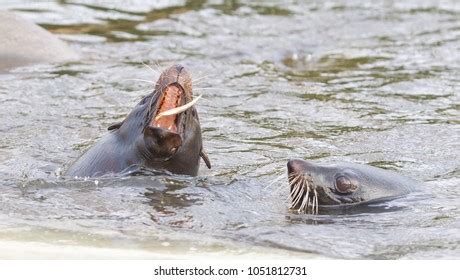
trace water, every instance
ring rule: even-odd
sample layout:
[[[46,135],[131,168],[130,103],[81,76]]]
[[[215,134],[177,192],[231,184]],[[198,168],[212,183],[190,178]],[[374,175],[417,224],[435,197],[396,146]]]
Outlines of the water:
[[[133,250],[166,256],[173,253],[179,256],[197,254],[274,256],[397,259],[460,258],[459,162],[460,6],[456,1],[373,1],[372,5],[357,1],[157,1],[153,4],[136,1],[121,5],[94,0],[49,2],[6,1],[0,7],[14,10],[58,35],[84,56],[80,62],[25,67],[0,75],[0,188],[0,240],[7,242],[34,242],[64,248],[68,246]],[[210,171],[202,164],[198,178],[175,176],[146,176],[92,180],[76,180],[60,177],[61,171],[106,132],[109,125],[122,119],[153,85],[132,79],[157,80],[157,70],[178,62],[186,66],[195,78],[195,95],[205,94],[198,105],[205,145],[213,165]],[[288,210],[285,163],[294,157],[326,162],[337,160],[359,162],[394,170],[423,182],[422,192],[362,212],[336,213],[314,216],[297,214]]]

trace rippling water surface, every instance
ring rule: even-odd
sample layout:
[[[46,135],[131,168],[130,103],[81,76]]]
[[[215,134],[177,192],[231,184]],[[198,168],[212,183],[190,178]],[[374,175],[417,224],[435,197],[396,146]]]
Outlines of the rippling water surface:
[[[191,252],[242,255],[263,251],[282,256],[349,258],[460,258],[459,166],[460,150],[460,4],[454,1],[374,1],[370,4],[353,1],[160,1],[153,4],[132,0],[117,4],[94,0],[48,2],[6,1],[0,8],[16,11],[56,34],[82,55],[81,62],[24,67],[0,75],[0,240],[123,249],[139,249],[149,252],[187,254]],[[187,67],[195,79],[195,94],[203,94],[205,99],[198,103],[205,145],[214,167],[208,171],[203,164],[198,178],[175,176],[144,176],[90,180],[77,180],[59,177],[63,169],[107,132],[108,125],[122,119],[153,85],[132,79],[157,80],[158,70],[179,62]],[[381,205],[380,210],[311,216],[288,211],[286,176],[276,182],[285,172],[286,160],[295,157],[321,162],[344,161],[359,162],[394,170],[423,182],[422,192]]]

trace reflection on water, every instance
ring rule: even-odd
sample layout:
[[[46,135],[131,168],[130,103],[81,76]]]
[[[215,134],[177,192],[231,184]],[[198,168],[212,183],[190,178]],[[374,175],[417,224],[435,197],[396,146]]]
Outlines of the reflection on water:
[[[184,255],[191,251],[242,254],[253,250],[254,246],[307,257],[312,253],[321,256],[347,258],[458,258],[459,228],[459,140],[460,8],[455,1],[408,1],[397,3],[384,1],[366,4],[355,1],[291,1],[163,1],[132,1],[128,7],[103,1],[9,2],[0,7],[17,11],[64,39],[85,58],[75,63],[25,67],[0,76],[1,131],[0,144],[0,238],[4,240],[37,241],[55,244],[118,248],[136,248],[154,252],[175,251]],[[131,79],[157,80],[160,69],[178,62],[184,64],[193,74],[195,94],[205,94],[198,105],[206,148],[213,163],[212,171],[202,167],[198,178],[160,175],[79,180],[59,177],[63,169],[106,132],[109,125],[122,119],[153,85]],[[300,215],[288,210],[286,178],[275,180],[285,173],[286,160],[294,157],[327,162],[336,160],[360,162],[397,171],[426,183],[422,192],[371,208],[334,211],[317,216]]]

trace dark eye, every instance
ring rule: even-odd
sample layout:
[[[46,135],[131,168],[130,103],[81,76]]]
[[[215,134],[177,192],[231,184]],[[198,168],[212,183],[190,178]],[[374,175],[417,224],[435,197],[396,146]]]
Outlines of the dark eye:
[[[354,187],[350,179],[344,176],[340,176],[336,178],[336,188],[338,192],[342,193],[346,193],[351,191]]]

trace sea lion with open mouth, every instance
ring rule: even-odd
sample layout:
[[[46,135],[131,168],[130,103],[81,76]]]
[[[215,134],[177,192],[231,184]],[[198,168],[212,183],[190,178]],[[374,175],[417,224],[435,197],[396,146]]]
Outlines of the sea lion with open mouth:
[[[311,162],[298,159],[294,159],[287,162],[288,176],[290,190],[291,208],[301,213],[318,214],[321,209],[333,208],[335,206],[352,206],[370,203],[394,198],[402,196],[414,190],[420,183],[406,177],[402,176],[395,172],[366,165],[348,163],[344,163],[333,165],[318,165]]]
[[[109,127],[110,133],[104,137],[79,158],[67,171],[65,175],[71,176],[88,177],[101,176],[105,174],[121,172],[132,166],[139,166],[180,174],[196,176],[198,172],[200,157],[204,160],[208,168],[212,167],[202,145],[201,130],[197,112],[194,105],[200,97],[193,99],[192,90],[192,81],[188,72],[180,65],[174,65],[163,72],[156,83],[154,91],[143,98],[123,121]]]

